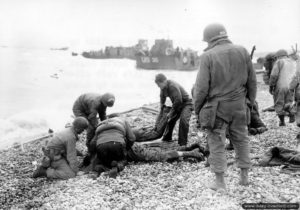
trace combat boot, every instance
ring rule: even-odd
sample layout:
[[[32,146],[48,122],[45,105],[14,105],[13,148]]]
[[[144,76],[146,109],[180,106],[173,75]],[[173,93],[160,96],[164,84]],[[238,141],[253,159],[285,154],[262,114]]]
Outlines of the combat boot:
[[[266,127],[259,127],[257,128],[256,129],[258,134],[264,133],[264,132],[268,130]]]
[[[32,178],[45,177],[47,177],[47,172],[46,174],[47,168],[43,167],[44,166],[39,166],[34,172],[32,176]]]
[[[215,179],[214,183],[210,184],[208,187],[213,190],[226,190],[226,186],[224,177],[224,173],[222,172],[220,173],[215,173]]]
[[[117,167],[113,167],[112,170],[111,168],[108,174],[108,175],[110,178],[114,178],[114,180],[117,176],[118,172],[118,168]]]
[[[183,157],[192,157],[200,161],[204,161],[205,160],[204,155],[200,152],[199,151],[198,147],[197,149],[195,149],[191,151],[187,151],[183,152]]]
[[[291,114],[290,116],[289,114],[289,123],[294,123],[295,121],[295,115]]]
[[[280,126],[286,126],[284,118],[286,116],[282,115],[280,115],[278,116],[280,120],[279,125]]]
[[[116,178],[118,173],[118,169],[117,165],[118,167],[118,162],[116,161],[112,161],[111,163],[111,167],[113,167],[109,170],[108,175],[110,178]]]
[[[249,130],[249,134],[252,135],[256,135],[258,132],[258,130],[254,128],[250,128]]]
[[[97,176],[98,176],[102,173],[108,170],[104,165],[100,164],[99,164],[94,167],[94,171],[97,172]]]
[[[240,177],[240,179],[239,184],[245,186],[249,185],[248,174],[248,168],[241,168]]]

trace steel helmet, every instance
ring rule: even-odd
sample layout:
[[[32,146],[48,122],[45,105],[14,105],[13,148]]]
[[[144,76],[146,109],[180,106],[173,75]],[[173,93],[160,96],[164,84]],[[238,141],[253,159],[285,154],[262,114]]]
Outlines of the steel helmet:
[[[102,97],[101,99],[102,103],[106,106],[111,107],[114,105],[115,100],[115,96],[111,93],[105,93]]]
[[[226,38],[228,37],[227,32],[225,28],[222,24],[217,23],[213,23],[206,26],[203,33],[203,41],[207,42],[211,42],[221,38]]]
[[[89,124],[87,120],[88,119],[86,119],[83,117],[76,117],[73,122],[73,124],[72,122],[74,128],[77,129],[83,130],[87,128]]]
[[[288,56],[288,54],[286,50],[282,49],[281,49],[277,51],[275,55],[278,59],[278,57]]]

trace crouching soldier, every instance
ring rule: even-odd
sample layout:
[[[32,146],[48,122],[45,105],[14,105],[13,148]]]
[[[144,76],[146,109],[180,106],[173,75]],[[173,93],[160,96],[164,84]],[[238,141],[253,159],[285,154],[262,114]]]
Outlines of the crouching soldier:
[[[73,108],[73,112],[76,118],[80,116],[83,117],[87,119],[89,123],[89,126],[87,130],[87,135],[86,144],[89,145],[90,141],[91,141],[95,134],[95,132],[98,122],[97,116],[99,113],[99,117],[101,121],[107,119],[106,112],[107,107],[111,107],[113,106],[115,101],[115,97],[114,95],[110,93],[106,93],[102,95],[94,93],[88,93],[80,95],[74,103]]]
[[[166,130],[163,136],[163,141],[172,141],[172,133],[178,119],[180,119],[179,121],[178,144],[182,146],[183,145],[187,145],[188,141],[189,123],[191,115],[193,108],[192,104],[192,100],[182,86],[176,82],[168,79],[164,74],[157,74],[155,78],[155,82],[160,89],[161,89],[160,94],[160,99],[161,109],[165,105],[166,99],[168,96],[172,102],[172,108],[168,116],[168,121],[167,125]]]
[[[96,168],[96,171],[101,172],[111,169],[110,174],[111,177],[115,177],[117,172],[123,170],[124,166],[126,162],[127,149],[131,147],[135,140],[135,136],[131,129],[130,125],[128,123],[125,119],[118,117],[114,117],[101,122],[98,126],[96,130],[95,136],[89,145],[92,156],[97,155],[93,162],[93,168]]]
[[[44,156],[41,166],[39,166],[33,174],[33,178],[41,177],[45,177],[53,179],[67,179],[75,177],[78,171],[78,165],[76,153],[76,142],[78,139],[78,134],[81,134],[84,130],[88,128],[88,122],[85,118],[81,117],[77,117],[73,122],[71,127],[65,129],[55,135],[47,144],[45,148],[43,148]]]
[[[201,161],[204,160],[204,149],[197,144],[189,147],[185,146],[180,146],[178,150],[164,151],[160,148],[155,148],[135,142],[136,138],[128,122],[124,119],[117,117],[101,122],[97,129],[95,137],[92,141],[90,146],[97,155],[93,162],[93,169],[99,173],[109,170],[109,176],[114,177],[122,170],[123,170],[128,161],[143,162],[150,162],[152,161],[161,162],[178,159],[180,157],[191,157]],[[111,142],[109,146],[107,142]]]

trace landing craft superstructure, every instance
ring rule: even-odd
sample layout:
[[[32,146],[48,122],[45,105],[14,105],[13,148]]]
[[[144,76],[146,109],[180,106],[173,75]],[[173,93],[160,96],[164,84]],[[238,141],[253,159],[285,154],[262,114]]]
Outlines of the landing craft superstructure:
[[[199,57],[196,51],[190,49],[184,50],[178,47],[175,50],[173,47],[173,41],[171,40],[159,39],[161,40],[155,40],[155,44],[152,47],[150,51],[145,49],[145,44],[146,44],[145,40],[139,41],[139,44],[135,47],[137,48],[136,59],[136,67],[142,69],[153,69],[188,70],[194,70],[199,69]]]

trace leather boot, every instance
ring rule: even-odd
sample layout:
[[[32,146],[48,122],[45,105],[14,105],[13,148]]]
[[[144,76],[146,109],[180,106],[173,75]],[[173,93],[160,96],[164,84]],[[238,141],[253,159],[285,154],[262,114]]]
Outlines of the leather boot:
[[[294,123],[295,121],[295,115],[291,114],[290,116],[289,114],[289,123]]]
[[[280,115],[278,116],[280,120],[279,125],[280,126],[286,126],[284,118],[286,116],[282,115]]]
[[[258,133],[257,129],[253,128],[249,128],[249,134],[252,135],[256,135]]]
[[[43,167],[44,166],[39,166],[34,172],[32,176],[32,178],[45,177],[47,177],[47,172],[46,174],[47,168]]]
[[[112,170],[111,168],[108,174],[110,178],[116,178],[118,173],[118,168],[117,167],[113,167]]]
[[[248,174],[248,168],[242,168],[240,174],[240,179],[239,184],[245,186],[249,185]]]
[[[259,134],[263,133],[268,130],[266,127],[260,127],[256,128],[256,129],[258,133]]]
[[[214,183],[213,183],[208,186],[210,189],[217,190],[226,190],[226,186],[224,177],[224,173],[215,173],[215,179]]]
[[[199,151],[198,147],[197,149],[195,149],[191,151],[187,151],[183,152],[183,157],[192,157],[200,161],[204,161],[205,160],[204,155],[200,152]]]

